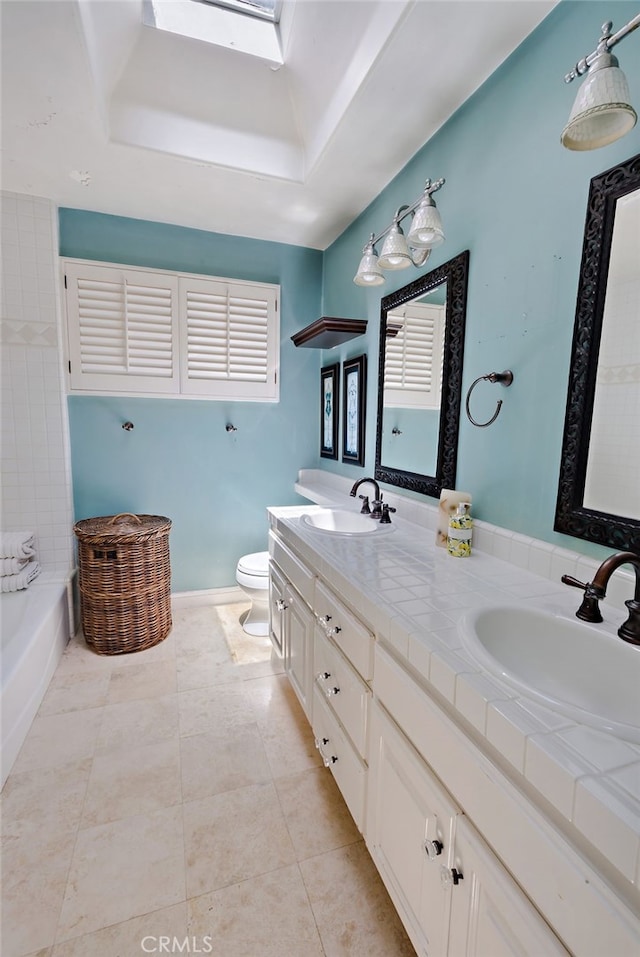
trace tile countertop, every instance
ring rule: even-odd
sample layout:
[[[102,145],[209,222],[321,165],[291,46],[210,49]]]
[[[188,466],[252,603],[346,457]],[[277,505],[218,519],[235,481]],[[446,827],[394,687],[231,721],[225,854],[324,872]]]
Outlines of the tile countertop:
[[[313,531],[300,521],[301,514],[319,509],[317,505],[269,508],[271,524],[388,644],[492,747],[593,846],[600,850],[617,873],[627,894],[640,905],[640,746],[569,718],[521,695],[505,683],[482,670],[464,648],[458,624],[471,609],[499,603],[552,611],[572,619],[580,602],[580,592],[476,549],[468,559],[455,559],[434,544],[435,531],[395,516],[393,533],[361,537],[331,536]],[[602,605],[604,621],[598,628],[619,643],[616,631],[624,616],[622,611]],[[358,510],[353,500],[333,488],[333,505]],[[296,490],[328,506],[331,497],[299,485]]]

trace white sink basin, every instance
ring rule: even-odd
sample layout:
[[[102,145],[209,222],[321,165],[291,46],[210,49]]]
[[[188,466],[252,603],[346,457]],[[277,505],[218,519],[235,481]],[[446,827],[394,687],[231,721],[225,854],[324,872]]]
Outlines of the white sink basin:
[[[341,509],[327,508],[315,512],[303,514],[300,521],[312,530],[332,535],[350,536],[379,534],[394,529],[392,524],[386,524],[381,525],[378,521],[360,513]]]
[[[579,722],[608,731],[627,740],[640,743],[640,647],[635,647],[612,635],[605,625],[591,625],[543,611],[513,606],[501,606],[479,610],[463,617],[460,626],[463,645],[478,665],[500,678],[524,695],[531,697]]]

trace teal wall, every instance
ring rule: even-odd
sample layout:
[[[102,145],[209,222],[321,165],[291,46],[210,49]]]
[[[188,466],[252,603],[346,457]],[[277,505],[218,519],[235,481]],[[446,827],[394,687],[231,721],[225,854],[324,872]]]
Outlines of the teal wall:
[[[126,511],[165,515],[173,520],[171,536],[172,588],[176,592],[234,585],[235,565],[242,554],[267,549],[267,505],[301,502],[293,490],[298,468],[318,465],[318,350],[294,348],[289,336],[320,316],[322,256],[318,251],[70,209],[60,209],[60,255],[281,284],[281,363],[280,400],[278,404],[118,397],[70,396],[69,408],[75,519]],[[134,422],[134,431],[124,431],[120,425],[127,420]],[[231,421],[238,432],[227,433],[224,426]]]
[[[558,139],[578,88],[561,80],[574,62],[593,48],[603,19],[613,19],[615,30],[638,12],[636,2],[564,2],[423,148],[352,226],[325,252],[70,209],[60,209],[61,255],[281,284],[281,399],[278,405],[166,399],[69,397],[75,518],[126,511],[166,514],[173,520],[171,543],[174,592],[232,585],[238,556],[266,547],[266,505],[297,502],[293,486],[299,467],[318,467],[354,478],[372,474],[374,467],[380,297],[469,248],[470,272],[463,389],[480,375],[510,367],[516,376],[496,423],[487,429],[474,429],[462,412],[457,486],[473,492],[476,517],[590,554],[605,553],[596,546],[552,532],[583,229],[590,177],[640,151],[640,127],[612,146],[580,155],[563,150]],[[365,291],[351,283],[367,236],[387,223],[398,206],[417,197],[427,177],[448,180],[437,196],[448,240],[432,254],[428,268],[390,274],[385,286]],[[365,353],[369,357],[365,468],[319,459],[319,366]],[[330,352],[295,348],[288,337],[321,315],[369,318],[368,334]],[[633,35],[618,50],[636,105],[640,104],[640,37]],[[474,392],[474,414],[480,421],[493,413],[498,385]],[[130,434],[119,427],[128,418],[136,427]],[[239,430],[228,435],[223,427],[230,420]]]
[[[498,396],[505,401],[498,421],[486,430],[473,427],[461,410],[457,486],[473,493],[475,515],[492,523],[598,556],[606,550],[553,532],[571,345],[587,196],[591,177],[640,151],[640,126],[613,145],[583,154],[564,150],[559,140],[579,84],[564,85],[563,76],[579,58],[594,49],[603,20],[612,19],[616,31],[637,13],[637,2],[563,2],[425,146],[350,228],[325,253],[324,307],[326,314],[369,318],[367,336],[341,348],[341,358],[365,351],[369,357],[368,419],[365,468],[359,469],[323,460],[320,467],[354,477],[371,474],[374,464],[380,298],[467,249],[471,252],[463,385],[464,393],[477,376],[510,368],[516,379],[508,391],[488,384],[475,390],[473,412],[479,422],[491,417]],[[417,198],[426,178],[446,177],[446,184],[436,195],[447,238],[423,269],[389,273],[385,286],[365,290],[351,283],[365,241],[390,221],[396,208]],[[629,36],[616,50],[630,85],[632,102],[640,109],[640,35]]]

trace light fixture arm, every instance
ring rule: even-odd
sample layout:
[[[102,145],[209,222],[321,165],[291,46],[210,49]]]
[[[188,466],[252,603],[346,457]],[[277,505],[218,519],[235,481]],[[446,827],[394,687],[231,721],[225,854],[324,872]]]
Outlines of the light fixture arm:
[[[609,52],[613,47],[629,34],[640,27],[640,14],[637,14],[632,20],[614,34],[610,35],[613,23],[609,21],[602,24],[602,35],[598,43],[597,49],[577,62],[575,66],[569,73],[564,76],[565,83],[570,83],[574,79],[585,74],[588,70],[595,62],[598,57]]]
[[[376,235],[372,233],[367,245],[371,244],[372,246],[379,242],[391,229],[415,211],[424,198],[439,190],[445,183],[445,179],[442,178],[432,183],[428,178],[425,184],[425,188],[416,201],[410,205],[403,205],[399,207],[394,216],[393,221],[386,226],[380,233]]]

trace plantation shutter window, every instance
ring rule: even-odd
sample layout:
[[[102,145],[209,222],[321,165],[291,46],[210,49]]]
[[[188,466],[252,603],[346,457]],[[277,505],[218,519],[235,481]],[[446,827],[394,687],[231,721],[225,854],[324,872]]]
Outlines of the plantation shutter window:
[[[277,292],[275,287],[249,287],[231,283],[184,279],[181,283],[181,304],[186,320],[183,336],[183,390],[194,395],[209,392],[213,381],[231,398],[247,397],[265,400],[269,397],[277,397],[277,361],[279,342],[276,334]]]
[[[384,387],[384,407],[394,407],[436,409],[440,407],[443,358],[445,306],[423,303],[411,303],[387,314],[387,328],[390,333],[385,344]]]
[[[239,401],[278,401],[279,318],[278,313],[279,286],[253,283],[150,270],[133,270],[123,267],[70,260],[64,262],[65,274],[70,391],[84,392],[123,393],[229,399]]]
[[[116,391],[177,393],[179,389],[178,370],[175,361],[177,324],[176,317],[178,286],[175,277],[81,264],[69,263],[65,271],[67,292],[69,339],[70,379],[71,389]]]

